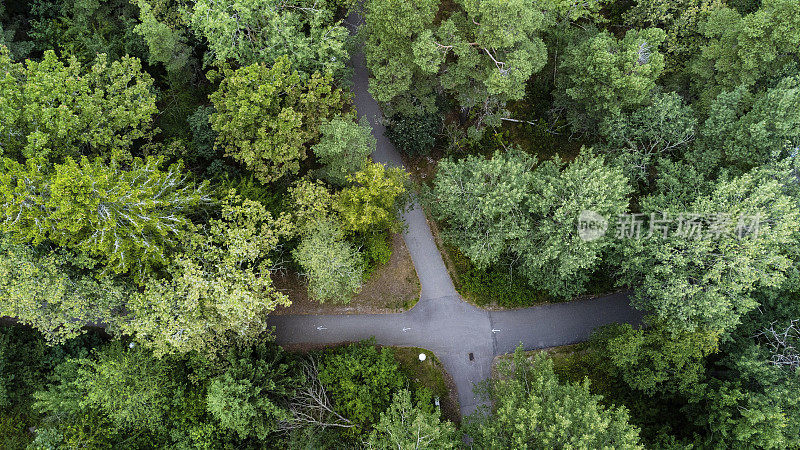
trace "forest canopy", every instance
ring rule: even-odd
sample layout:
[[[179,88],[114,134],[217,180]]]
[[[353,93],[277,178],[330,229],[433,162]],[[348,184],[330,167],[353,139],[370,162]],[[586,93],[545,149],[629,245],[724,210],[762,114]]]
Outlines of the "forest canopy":
[[[793,0],[365,0],[35,0],[0,2],[0,315],[0,448],[461,448],[468,433],[474,448],[800,448],[800,40],[800,2]],[[488,406],[460,422],[439,404],[448,389],[413,372],[403,351],[367,342],[296,353],[278,347],[269,319],[277,312],[367,312],[410,309],[420,296],[403,220],[410,201],[424,211],[461,297],[479,307],[517,308],[613,294],[624,295],[643,317],[642,325],[616,324],[597,330],[586,344],[530,354],[517,350],[479,390]],[[382,150],[397,148],[404,167],[383,164]],[[368,92],[380,108],[354,101],[353,92]],[[392,297],[402,290],[413,292],[413,301]]]

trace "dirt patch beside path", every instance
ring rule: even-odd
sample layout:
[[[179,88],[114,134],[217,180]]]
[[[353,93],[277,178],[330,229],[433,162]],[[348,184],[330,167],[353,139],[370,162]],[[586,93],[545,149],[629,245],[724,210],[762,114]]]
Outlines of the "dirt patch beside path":
[[[418,301],[420,294],[420,284],[408,250],[400,234],[393,234],[392,239],[392,254],[388,263],[378,268],[364,284],[359,294],[346,304],[321,303],[309,297],[306,285],[299,275],[291,272],[273,277],[274,284],[278,290],[287,294],[292,303],[291,307],[279,307],[271,314],[365,314],[402,312],[411,308]]]

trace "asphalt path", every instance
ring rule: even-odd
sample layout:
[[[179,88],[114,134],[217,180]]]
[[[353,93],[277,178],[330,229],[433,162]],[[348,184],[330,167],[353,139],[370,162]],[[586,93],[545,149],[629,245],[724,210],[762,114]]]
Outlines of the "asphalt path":
[[[570,344],[585,341],[594,329],[602,325],[617,322],[641,323],[641,313],[630,307],[626,292],[593,299],[551,304],[516,310],[490,311],[475,307],[462,300],[454,286],[435,243],[425,215],[417,201],[413,200],[403,217],[407,226],[403,235],[421,284],[421,297],[417,304],[407,312],[395,314],[325,315],[280,315],[270,317],[269,321],[274,327],[278,344],[332,344],[374,338],[381,345],[421,347],[433,351],[456,383],[462,417],[471,414],[481,402],[473,392],[474,384],[489,378],[494,357],[511,352],[520,344],[527,350]],[[390,166],[403,167],[402,158],[385,135],[385,127],[380,123],[381,109],[368,91],[368,72],[362,52],[352,55],[354,103],[359,117],[366,117],[372,126],[377,145],[372,159]],[[362,19],[354,13],[346,20],[352,32]]]

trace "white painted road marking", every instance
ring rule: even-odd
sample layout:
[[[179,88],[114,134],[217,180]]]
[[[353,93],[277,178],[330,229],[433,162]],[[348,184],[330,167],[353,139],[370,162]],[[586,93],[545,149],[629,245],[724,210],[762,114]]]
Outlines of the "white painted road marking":
[[[405,327],[401,330],[404,332],[408,332],[407,331],[411,330],[411,328]]]
[[[318,326],[317,328],[316,326],[316,329],[321,331],[322,330],[327,330],[327,328],[322,326]]]
[[[491,329],[492,333],[496,333],[502,331],[498,329],[492,329],[492,331]]]

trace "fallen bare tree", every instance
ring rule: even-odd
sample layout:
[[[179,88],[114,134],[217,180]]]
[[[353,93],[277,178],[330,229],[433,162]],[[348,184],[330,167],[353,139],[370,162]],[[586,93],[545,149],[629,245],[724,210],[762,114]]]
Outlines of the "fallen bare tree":
[[[296,390],[294,396],[290,399],[288,407],[293,420],[279,423],[279,428],[284,431],[301,428],[308,426],[323,428],[333,427],[346,428],[352,428],[354,424],[335,410],[319,377],[318,365],[316,360],[313,356],[300,363],[305,379],[303,385]]]

